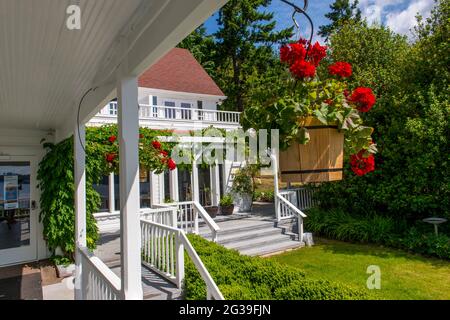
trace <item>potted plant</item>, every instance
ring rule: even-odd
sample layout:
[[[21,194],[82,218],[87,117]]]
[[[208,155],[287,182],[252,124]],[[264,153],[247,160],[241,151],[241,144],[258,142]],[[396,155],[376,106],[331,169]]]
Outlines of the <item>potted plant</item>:
[[[257,165],[247,165],[239,170],[234,177],[232,186],[231,191],[236,196],[239,208],[239,212],[250,212],[252,208],[253,200],[254,187],[255,185],[254,180],[257,170]]]
[[[280,54],[281,62],[289,69],[286,78],[280,79],[278,85],[274,85],[273,91],[262,97],[260,102],[256,103],[245,110],[243,118],[244,129],[278,129],[280,141],[279,171],[283,182],[317,182],[341,180],[343,171],[344,149],[350,156],[351,167],[356,174],[362,175],[374,170],[374,154],[377,150],[371,136],[374,129],[363,125],[361,113],[367,112],[375,105],[376,97],[370,88],[350,86],[346,80],[352,76],[352,67],[349,63],[340,61],[331,63],[326,70],[324,79],[319,78],[316,71],[322,60],[327,55],[326,48],[318,43],[311,45],[304,40],[281,47]]]
[[[234,209],[233,199],[230,195],[226,195],[221,198],[220,203],[221,214],[224,215],[230,215],[233,213]]]
[[[215,218],[217,215],[219,208],[218,206],[205,206],[204,208],[205,210],[211,218]]]

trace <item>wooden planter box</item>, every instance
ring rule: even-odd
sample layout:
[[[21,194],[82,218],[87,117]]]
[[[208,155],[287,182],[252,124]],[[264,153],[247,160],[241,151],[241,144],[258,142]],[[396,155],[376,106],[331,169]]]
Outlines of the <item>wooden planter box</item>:
[[[338,132],[337,125],[326,126],[316,119],[311,117],[306,119],[305,127],[309,130],[310,140],[306,145],[294,144],[286,150],[280,152],[279,167],[281,180],[286,183],[291,182],[310,183],[342,180],[343,176],[343,157],[344,137],[343,133]]]

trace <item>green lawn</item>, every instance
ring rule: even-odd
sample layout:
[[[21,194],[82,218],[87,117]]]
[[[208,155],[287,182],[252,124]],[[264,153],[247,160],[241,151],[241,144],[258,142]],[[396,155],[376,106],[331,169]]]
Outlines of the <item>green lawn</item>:
[[[270,258],[282,263],[297,267],[305,271],[309,278],[327,279],[347,284],[356,288],[364,289],[369,291],[378,299],[450,299],[450,262],[411,254],[401,251],[373,245],[359,244],[352,244],[338,241],[319,239],[315,239],[316,243],[315,247],[304,248],[279,255]],[[366,273],[368,265],[376,265],[380,267],[381,273],[381,290],[368,290],[365,283],[370,275]]]

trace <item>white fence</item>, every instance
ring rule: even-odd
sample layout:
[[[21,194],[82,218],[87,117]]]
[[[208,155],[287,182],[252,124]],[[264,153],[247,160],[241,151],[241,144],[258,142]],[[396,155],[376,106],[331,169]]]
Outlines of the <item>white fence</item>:
[[[289,192],[294,194],[289,199],[298,209],[302,210],[306,210],[311,208],[317,205],[317,201],[314,198],[314,191],[308,188],[291,188],[293,189],[282,190],[282,192]]]
[[[185,250],[203,279],[207,287],[207,300],[225,300],[219,289],[191,244],[184,231],[179,229],[146,220],[141,219],[141,227],[142,249],[143,263],[148,267],[175,284],[181,289],[184,279],[184,252]]]
[[[84,300],[119,300],[123,299],[121,291],[121,282],[119,277],[115,274],[97,257],[86,248],[82,248],[78,247],[77,249],[81,258],[82,271],[81,278],[81,284],[82,296]]]

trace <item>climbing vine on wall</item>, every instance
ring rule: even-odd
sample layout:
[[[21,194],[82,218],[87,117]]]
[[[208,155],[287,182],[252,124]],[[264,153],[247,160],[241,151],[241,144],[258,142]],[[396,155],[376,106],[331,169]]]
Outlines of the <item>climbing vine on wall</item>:
[[[43,146],[47,152],[39,165],[38,174],[39,187],[41,191],[40,206],[40,219],[44,227],[43,236],[54,256],[58,247],[66,258],[73,259],[75,250],[74,180],[73,136],[57,144],[45,142]],[[87,246],[93,250],[99,237],[95,219],[93,215],[98,209],[100,204],[100,196],[93,188],[103,177],[111,172],[118,172],[119,157],[118,153],[117,128],[116,124],[99,127],[90,127],[86,129],[86,178]],[[144,128],[140,128],[139,151],[140,167],[160,173],[167,169],[171,169],[175,164],[169,156],[174,145],[173,143],[162,143],[158,141],[157,136],[171,136],[171,131],[161,131]]]

